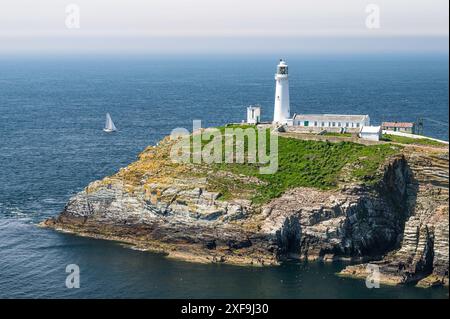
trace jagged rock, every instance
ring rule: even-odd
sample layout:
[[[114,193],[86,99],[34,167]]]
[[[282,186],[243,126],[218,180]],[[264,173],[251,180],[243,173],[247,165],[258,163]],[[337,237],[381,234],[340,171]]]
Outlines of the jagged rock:
[[[329,261],[339,259],[368,259],[379,265],[383,281],[390,283],[418,283],[422,286],[448,284],[449,242],[448,205],[448,150],[442,153],[417,151],[413,148],[405,150],[404,155],[393,156],[380,170],[382,178],[372,187],[346,183],[334,190],[321,190],[302,187],[291,189],[261,207],[253,203],[245,196],[224,200],[220,192],[211,188],[209,182],[216,177],[232,180],[246,180],[258,185],[265,185],[253,177],[237,176],[229,172],[208,172],[208,178],[199,178],[193,174],[198,168],[193,165],[188,173],[183,175],[185,167],[173,166],[167,162],[167,155],[160,150],[165,144],[164,139],[157,148],[149,148],[140,157],[152,157],[150,162],[132,164],[115,176],[91,183],[87,188],[70,199],[62,213],[57,217],[44,222],[44,226],[93,237],[124,241],[150,250],[162,252],[174,257],[199,262],[222,262],[238,264],[264,265],[275,264],[288,258]],[[367,277],[366,264],[347,267],[340,275],[363,278]]]
[[[410,283],[425,287],[441,284],[448,285],[449,255],[449,203],[449,180],[448,153],[434,154],[412,152],[406,155],[406,160],[411,170],[411,180],[406,185],[406,191],[405,198],[408,216],[406,220],[400,241],[400,248],[386,255],[382,262],[374,262],[380,266],[381,281],[389,284]],[[366,278],[365,265],[348,266],[341,274],[359,278]],[[395,185],[400,185],[400,181],[395,181]],[[396,194],[402,194],[399,190]]]

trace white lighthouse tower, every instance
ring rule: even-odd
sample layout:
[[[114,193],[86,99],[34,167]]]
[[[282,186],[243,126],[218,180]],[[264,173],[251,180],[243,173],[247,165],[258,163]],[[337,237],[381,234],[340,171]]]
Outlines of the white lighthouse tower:
[[[275,75],[276,84],[273,123],[286,124],[288,119],[290,118],[290,106],[289,93],[288,70],[288,66],[284,60],[280,59],[280,62],[277,67],[277,72]]]

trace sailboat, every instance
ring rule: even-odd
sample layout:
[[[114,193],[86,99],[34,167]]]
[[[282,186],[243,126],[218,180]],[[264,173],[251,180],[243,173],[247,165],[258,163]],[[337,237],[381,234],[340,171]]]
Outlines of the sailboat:
[[[117,129],[113,122],[111,117],[109,113],[106,114],[106,119],[105,128],[103,130],[108,133],[114,132],[118,130]]]

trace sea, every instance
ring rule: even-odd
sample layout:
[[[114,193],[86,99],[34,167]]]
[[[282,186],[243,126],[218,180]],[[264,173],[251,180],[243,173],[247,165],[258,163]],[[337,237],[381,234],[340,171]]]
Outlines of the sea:
[[[89,182],[112,174],[131,163],[146,146],[153,145],[176,128],[192,129],[192,120],[201,120],[204,127],[242,121],[246,115],[246,105],[258,104],[262,105],[262,120],[271,120],[273,112],[274,75],[279,56],[209,56],[79,55],[31,55],[0,56],[0,298],[449,298],[448,288],[419,289],[411,286],[367,288],[364,280],[344,279],[335,275],[346,263],[289,262],[277,267],[244,267],[216,264],[198,264],[168,259],[162,255],[136,250],[119,243],[80,237],[37,227],[37,223],[62,211],[69,198],[84,188]],[[373,125],[384,121],[424,121],[424,134],[447,141],[449,132],[448,55],[324,55],[311,56],[301,55],[285,56],[289,66],[291,113],[312,113],[369,114]],[[66,267],[73,264],[80,268],[80,288],[66,288]],[[106,113],[110,113],[119,131],[113,134],[103,133]]]

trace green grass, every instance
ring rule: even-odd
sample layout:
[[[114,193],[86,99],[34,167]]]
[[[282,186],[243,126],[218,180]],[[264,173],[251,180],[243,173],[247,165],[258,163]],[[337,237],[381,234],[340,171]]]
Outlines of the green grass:
[[[436,141],[425,138],[416,138],[418,139],[402,136],[400,136],[388,134],[384,134],[382,137],[382,140],[386,141],[399,143],[404,144],[412,144],[430,146],[446,146],[446,144]]]
[[[254,202],[263,203],[279,196],[288,189],[296,187],[312,187],[322,189],[331,189],[337,187],[339,182],[344,176],[348,179],[368,184],[375,183],[379,178],[378,169],[387,157],[399,152],[401,147],[386,144],[372,145],[368,146],[350,142],[333,143],[324,141],[310,141],[283,137],[279,137],[278,158],[278,170],[273,174],[259,174],[260,164],[246,162],[242,164],[232,163],[211,164],[213,168],[247,176],[256,177],[266,185],[246,185],[237,181],[232,187],[244,190],[249,187],[257,190],[253,198]],[[230,181],[215,181],[216,184],[225,186],[218,189],[229,199],[230,195],[227,191]],[[245,151],[247,151],[248,144],[245,142]],[[223,126],[219,130],[224,131]],[[266,138],[269,139],[269,133]]]
[[[322,135],[324,136],[328,136],[345,137],[352,137],[352,134],[347,132],[343,133],[331,132],[327,132]]]

